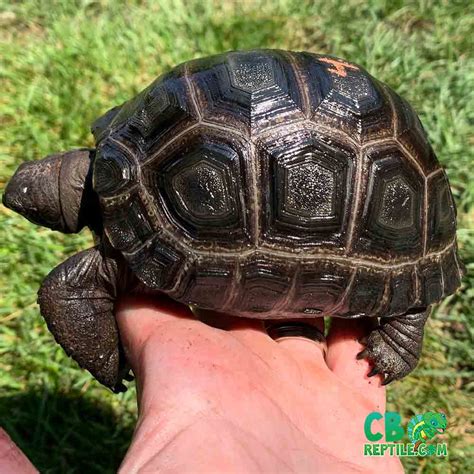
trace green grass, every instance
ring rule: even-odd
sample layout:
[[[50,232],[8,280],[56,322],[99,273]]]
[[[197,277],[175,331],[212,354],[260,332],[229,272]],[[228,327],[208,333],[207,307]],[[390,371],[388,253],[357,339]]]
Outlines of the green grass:
[[[2,69],[3,111],[0,181],[2,187],[21,161],[37,159],[56,151],[93,144],[88,128],[93,119],[110,107],[132,96],[164,70],[187,59],[233,49],[272,47],[328,53],[358,62],[407,98],[418,111],[442,163],[446,166],[459,211],[459,238],[461,254],[468,271],[462,292],[446,300],[437,310],[428,324],[422,360],[413,375],[389,388],[389,407],[402,413],[406,422],[412,414],[429,410],[444,410],[448,417],[449,459],[409,459],[405,464],[410,472],[472,472],[473,458],[468,448],[474,444],[472,421],[473,358],[474,274],[474,168],[472,127],[474,74],[472,57],[473,11],[470,0],[404,2],[395,0],[362,1],[354,0],[304,2],[300,0],[223,2],[185,0],[144,2],[26,0],[6,6],[0,16],[4,64]],[[0,315],[0,422],[42,472],[114,472],[130,440],[136,414],[134,388],[122,395],[113,396],[65,356],[46,329],[35,302],[36,292],[43,277],[65,257],[90,244],[91,237],[85,232],[77,236],[64,236],[33,225],[0,207],[0,238],[1,292]]]

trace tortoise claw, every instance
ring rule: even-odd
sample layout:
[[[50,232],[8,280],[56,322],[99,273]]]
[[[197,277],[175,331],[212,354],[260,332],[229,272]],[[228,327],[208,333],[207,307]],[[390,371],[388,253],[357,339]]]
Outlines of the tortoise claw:
[[[360,338],[359,337],[358,342],[361,344],[365,346],[366,344],[367,346],[368,338],[367,336],[364,336]]]
[[[133,374],[131,373],[129,373],[125,375],[124,378],[127,381],[133,381],[135,378]]]
[[[356,355],[356,359],[359,360],[364,359],[369,357],[369,351],[366,349],[364,349]]]
[[[385,376],[383,382],[382,380],[382,385],[384,386],[389,384],[395,380],[396,378],[393,376]]]
[[[373,367],[368,374],[368,377],[371,377],[376,375],[380,373],[378,369],[375,367]]]
[[[122,383],[119,383],[112,389],[114,393],[118,394],[119,393],[125,392],[127,391],[127,387]]]

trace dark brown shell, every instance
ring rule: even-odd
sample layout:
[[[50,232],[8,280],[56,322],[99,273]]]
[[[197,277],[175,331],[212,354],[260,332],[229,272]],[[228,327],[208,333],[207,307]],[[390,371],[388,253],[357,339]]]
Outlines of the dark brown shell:
[[[99,119],[92,127],[99,146],[94,168],[94,188],[100,197],[106,235],[112,246],[121,251],[134,273],[148,287],[166,292],[179,301],[233,314],[266,318],[300,317],[323,314],[347,317],[396,315],[415,307],[425,307],[456,291],[461,281],[455,239],[455,210],[446,175],[439,165],[416,114],[404,100],[357,65],[334,58],[307,53],[261,50],[246,52],[234,52],[185,63],[155,81],[137,97]]]

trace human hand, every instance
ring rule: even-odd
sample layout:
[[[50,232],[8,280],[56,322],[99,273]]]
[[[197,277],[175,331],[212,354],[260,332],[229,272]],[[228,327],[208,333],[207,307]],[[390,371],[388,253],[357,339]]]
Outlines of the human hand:
[[[38,472],[25,455],[15,444],[4,430],[0,427],[0,474],[34,474]]]
[[[327,345],[302,338],[275,341],[268,336],[261,321],[238,319],[222,316],[220,322],[226,330],[214,328],[199,321],[187,307],[166,299],[159,300],[127,299],[119,306],[117,318],[124,347],[137,379],[139,418],[132,443],[121,467],[122,473],[165,472],[385,472],[404,472],[397,457],[363,457],[363,446],[366,441],[363,428],[365,417],[372,411],[385,412],[385,391],[379,376],[368,378],[369,366],[367,360],[357,360],[355,355],[364,348],[357,340],[368,332],[368,321],[334,319],[327,338]],[[313,321],[322,330],[323,319]]]

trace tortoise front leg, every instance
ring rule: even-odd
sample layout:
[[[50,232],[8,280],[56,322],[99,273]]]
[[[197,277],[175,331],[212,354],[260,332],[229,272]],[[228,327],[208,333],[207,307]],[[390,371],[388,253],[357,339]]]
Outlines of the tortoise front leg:
[[[380,373],[384,376],[383,384],[385,385],[395,380],[403,378],[415,368],[420,358],[425,324],[429,314],[429,308],[423,309],[419,308],[397,317],[381,318],[380,325],[376,328],[362,341],[366,346],[364,350],[358,354],[357,359],[366,358],[373,362],[373,368],[368,376],[373,376]]]
[[[104,248],[94,247],[74,255],[54,269],[45,279],[38,293],[40,310],[56,340],[72,358],[76,360],[80,366],[88,370],[100,382],[116,392],[124,391],[125,387],[121,382],[128,370],[120,343],[118,330],[114,314],[114,305],[119,289],[125,285],[126,270],[120,261],[105,254]]]

